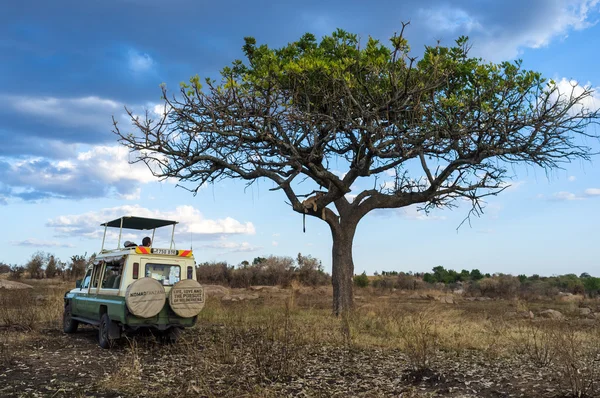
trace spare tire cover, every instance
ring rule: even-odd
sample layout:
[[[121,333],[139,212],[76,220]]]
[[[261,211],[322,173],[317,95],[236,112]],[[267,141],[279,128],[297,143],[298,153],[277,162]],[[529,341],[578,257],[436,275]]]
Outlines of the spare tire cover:
[[[204,288],[195,280],[191,279],[183,279],[176,283],[171,289],[169,296],[169,303],[172,310],[178,315],[185,318],[189,318],[195,316],[203,309],[205,302]]]
[[[127,287],[125,295],[126,304],[130,312],[135,315],[142,318],[148,318],[156,316],[161,311],[165,304],[166,300],[166,294],[163,286],[155,279],[149,277],[145,277],[135,281]]]

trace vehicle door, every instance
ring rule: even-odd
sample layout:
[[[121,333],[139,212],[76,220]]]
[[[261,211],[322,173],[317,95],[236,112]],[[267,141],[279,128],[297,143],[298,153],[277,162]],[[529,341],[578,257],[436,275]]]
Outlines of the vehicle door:
[[[93,267],[87,270],[85,275],[79,288],[74,291],[74,298],[71,302],[71,310],[73,315],[83,316],[84,308],[83,301],[88,292],[91,281],[93,271]]]
[[[98,294],[98,289],[100,284],[103,268],[104,270],[104,262],[100,261],[99,263],[94,265],[94,271],[92,274],[91,282],[88,289],[88,292],[84,299],[82,300],[83,312],[82,316],[94,320],[99,320],[99,306],[97,298]]]

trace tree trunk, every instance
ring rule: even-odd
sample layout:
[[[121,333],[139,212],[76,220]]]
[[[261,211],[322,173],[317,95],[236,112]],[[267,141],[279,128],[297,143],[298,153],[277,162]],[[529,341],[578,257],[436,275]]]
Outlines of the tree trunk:
[[[333,312],[337,317],[344,312],[351,310],[353,305],[353,283],[354,267],[352,253],[353,240],[356,229],[357,223],[353,222],[346,222],[342,221],[336,228],[331,228],[333,241],[332,256],[332,273],[333,295]]]

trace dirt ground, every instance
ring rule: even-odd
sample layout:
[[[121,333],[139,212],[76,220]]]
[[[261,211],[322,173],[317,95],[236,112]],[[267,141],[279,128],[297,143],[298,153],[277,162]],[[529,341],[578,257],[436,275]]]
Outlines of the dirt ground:
[[[62,334],[60,319],[60,312],[60,300],[63,290],[35,286],[32,300],[19,300],[20,305],[44,309],[35,322],[17,322],[0,313],[0,397],[161,397],[167,395],[189,397],[297,397],[549,397],[599,396],[600,355],[597,319],[578,316],[582,303],[547,302],[527,303],[508,301],[470,301],[457,297],[449,304],[400,292],[357,291],[357,311],[347,317],[335,318],[329,314],[330,289],[281,289],[223,290],[210,300],[195,327],[185,331],[178,343],[170,346],[161,345],[150,335],[127,336],[107,351],[98,347],[96,329],[86,326],[73,335]],[[559,309],[565,316],[562,320],[543,319],[537,315],[547,308]],[[526,310],[535,315],[533,319],[521,319]],[[596,311],[598,303],[583,303]],[[10,308],[11,300],[2,303]]]

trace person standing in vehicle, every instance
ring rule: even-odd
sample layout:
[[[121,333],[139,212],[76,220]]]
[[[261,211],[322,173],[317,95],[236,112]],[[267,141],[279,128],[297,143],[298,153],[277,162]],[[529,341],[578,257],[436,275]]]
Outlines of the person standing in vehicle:
[[[149,237],[144,237],[142,241],[142,246],[149,247],[151,246],[151,238]]]

